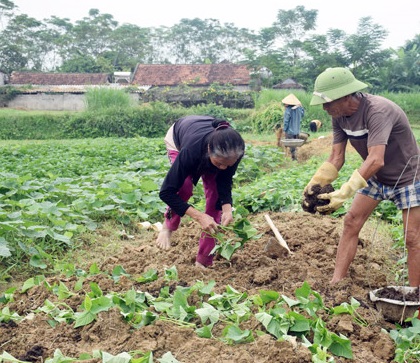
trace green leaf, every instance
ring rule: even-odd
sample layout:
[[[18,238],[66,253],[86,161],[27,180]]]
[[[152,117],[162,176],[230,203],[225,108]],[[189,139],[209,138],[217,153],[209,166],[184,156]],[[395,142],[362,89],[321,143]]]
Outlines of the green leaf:
[[[171,352],[164,353],[161,359],[156,359],[161,363],[181,363],[173,356]]]
[[[0,356],[0,362],[7,362],[24,363],[30,363],[26,361],[22,361],[20,360],[15,358],[11,355],[5,351]]]
[[[103,296],[103,293],[99,286],[96,282],[90,282],[89,284],[91,289],[91,293],[88,295],[93,298]]]
[[[230,325],[232,326],[227,326],[223,331],[222,336],[226,339],[228,344],[237,343],[245,343],[253,341],[253,336],[251,331],[247,329],[245,330],[241,330],[238,326],[234,325]]]
[[[132,358],[131,363],[153,363],[153,353],[151,352],[147,352],[142,356],[138,358]]]
[[[58,291],[57,295],[59,299],[59,300],[63,300],[69,298],[69,297],[74,295],[74,292],[73,294],[61,280],[59,284]]]
[[[292,323],[290,329],[290,331],[303,333],[301,332],[309,332],[310,330],[310,320],[308,319],[304,316],[296,312],[292,311],[291,310],[288,314],[289,318],[291,318]]]
[[[45,279],[46,278],[42,275],[38,275],[38,276],[31,278],[27,279],[24,283],[22,287],[21,292],[23,293],[35,286],[39,286]]]
[[[200,328],[197,328],[195,331],[197,335],[201,338],[206,338],[210,339],[212,336],[212,335],[211,331],[213,326],[211,323],[210,325],[206,325]]]
[[[102,296],[91,300],[92,305],[90,311],[95,315],[103,311],[108,311],[113,305],[112,298],[106,296]]]
[[[277,291],[269,290],[260,290],[259,292],[259,296],[260,296],[263,303],[264,304],[266,304],[272,301],[276,301],[279,297],[280,295]]]
[[[84,301],[82,305],[83,307],[86,311],[90,311],[92,307],[92,302],[91,298],[87,295],[86,294]]]
[[[89,269],[89,274],[92,275],[96,275],[100,273],[100,270],[97,264],[98,263],[95,263],[91,265]]]
[[[132,357],[131,356],[131,355],[126,352],[121,353],[115,356],[112,355],[106,352],[102,352],[102,362],[105,363],[129,363]]]
[[[331,345],[332,341],[332,333],[327,330],[324,323],[321,318],[318,318],[315,324],[314,331],[314,336],[313,340],[314,344],[316,344],[327,347],[327,348]]]
[[[158,272],[157,270],[152,268],[152,269],[147,270],[146,272],[139,277],[134,279],[136,280],[134,281],[141,283],[145,283],[154,281],[158,279]]]
[[[2,237],[0,237],[0,257],[9,257],[11,256],[11,252],[10,248],[9,248],[6,240]]]
[[[57,348],[54,352],[54,355],[52,359],[50,358],[45,361],[47,363],[70,363],[75,362],[75,359],[73,358],[68,357],[64,356],[60,350],[60,349]]]
[[[76,318],[74,327],[76,328],[87,325],[94,321],[96,317],[96,315],[89,311],[83,311],[85,312],[75,314]]]
[[[330,346],[329,345],[329,349],[334,355],[347,358],[348,359],[353,359],[353,356],[351,346],[351,341],[347,338],[341,334],[339,336],[333,333],[332,336],[332,342]]]
[[[200,293],[204,295],[210,295],[213,289],[216,284],[215,280],[210,280],[208,283],[201,288],[199,290]]]
[[[31,266],[36,267],[42,269],[46,269],[47,267],[46,263],[45,262],[41,256],[42,255],[36,254],[32,256],[31,256],[30,260],[30,264]]]
[[[300,301],[295,300],[287,297],[288,296],[282,295],[282,298],[286,303],[289,307],[292,307],[300,304]]]
[[[115,266],[112,272],[112,279],[116,282],[118,282],[121,276],[125,276],[128,277],[131,275],[129,274],[128,274],[122,266],[118,265],[119,266]]]
[[[312,291],[308,282],[305,281],[302,285],[301,287],[296,289],[295,292],[296,297],[298,297],[309,298],[310,294]]]
[[[86,279],[85,277],[80,277],[75,284],[74,289],[74,291],[78,292],[79,291],[83,288],[83,284]]]
[[[167,281],[178,280],[178,272],[176,268],[176,266],[172,266],[171,268],[167,269],[165,269],[164,274],[164,279]]]
[[[205,302],[203,304],[203,308],[196,309],[195,312],[201,319],[202,324],[205,324],[208,319],[212,325],[213,323],[213,325],[219,321],[220,316],[220,312],[211,305]]]

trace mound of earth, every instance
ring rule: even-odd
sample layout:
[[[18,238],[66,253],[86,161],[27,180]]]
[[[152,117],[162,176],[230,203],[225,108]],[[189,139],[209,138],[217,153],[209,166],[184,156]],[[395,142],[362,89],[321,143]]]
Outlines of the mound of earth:
[[[212,267],[205,270],[195,267],[194,263],[200,232],[197,224],[187,219],[173,235],[173,246],[167,252],[159,249],[155,246],[156,232],[142,229],[131,239],[121,239],[121,250],[112,255],[99,255],[101,271],[111,271],[117,266],[122,266],[130,276],[138,276],[153,268],[159,271],[176,265],[180,281],[171,283],[186,286],[194,284],[198,280],[205,281],[216,280],[215,292],[224,292],[227,284],[249,296],[263,290],[273,290],[293,298],[296,290],[305,281],[322,296],[325,306],[332,307],[348,301],[353,297],[362,304],[358,311],[368,326],[359,325],[348,315],[337,315],[328,321],[328,329],[350,338],[355,362],[383,363],[392,362],[394,354],[394,342],[382,329],[394,329],[394,325],[385,321],[368,297],[369,290],[391,285],[390,265],[396,258],[391,250],[391,241],[377,232],[374,226],[366,225],[361,235],[357,256],[351,266],[349,277],[334,286],[328,284],[333,272],[337,244],[342,227],[342,220],[320,214],[300,213],[270,213],[271,218],[292,251],[290,255],[273,243],[274,234],[261,214],[249,215],[248,219],[261,234],[260,239],[248,241],[242,249],[235,252],[230,262],[218,256]],[[38,313],[28,317],[20,323],[0,323],[0,345],[2,349],[15,357],[32,362],[44,362],[46,357],[53,357],[55,349],[60,349],[64,356],[77,357],[81,354],[100,350],[113,354],[138,350],[145,352],[151,350],[156,360],[169,351],[179,362],[188,363],[222,362],[226,363],[311,362],[311,354],[303,345],[285,341],[281,342],[268,334],[256,336],[254,343],[227,345],[217,339],[199,338],[193,329],[179,326],[167,321],[159,321],[152,325],[134,329],[124,322],[121,314],[115,310],[99,313],[97,319],[88,325],[76,329],[73,324],[60,323],[53,328],[48,323],[46,315]],[[127,291],[131,289],[146,291],[154,294],[169,283],[159,273],[159,279],[147,284],[141,284],[124,276],[116,283],[106,275],[93,275],[85,282],[87,290],[90,282],[96,282],[105,295],[108,291]],[[57,296],[43,287],[35,287],[24,293],[15,293],[15,303],[9,303],[10,308],[23,316],[43,305],[46,299],[57,302]],[[83,289],[65,302],[76,310],[84,300]],[[48,278],[50,285],[61,281],[73,291],[76,277]],[[263,330],[257,320],[251,320],[245,328]],[[336,357],[336,363],[351,361]],[[88,360],[89,363],[101,360]]]

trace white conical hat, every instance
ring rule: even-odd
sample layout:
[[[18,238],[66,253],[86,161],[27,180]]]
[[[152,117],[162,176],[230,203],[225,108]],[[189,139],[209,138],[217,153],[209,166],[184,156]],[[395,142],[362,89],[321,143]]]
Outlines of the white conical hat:
[[[301,103],[297,97],[292,93],[291,93],[282,100],[282,103],[288,105],[301,105]]]

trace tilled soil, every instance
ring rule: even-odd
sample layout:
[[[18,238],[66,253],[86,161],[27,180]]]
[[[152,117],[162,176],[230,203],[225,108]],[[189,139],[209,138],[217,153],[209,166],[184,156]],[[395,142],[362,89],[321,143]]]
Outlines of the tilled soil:
[[[216,281],[215,292],[224,292],[227,285],[251,295],[256,294],[261,290],[274,290],[291,298],[295,297],[295,291],[305,281],[322,296],[325,306],[332,307],[351,300],[351,296],[362,304],[358,311],[363,319],[367,322],[367,326],[357,324],[350,315],[325,316],[329,330],[346,336],[351,340],[354,362],[385,363],[392,362],[394,354],[394,342],[382,329],[390,330],[396,327],[385,320],[368,298],[369,291],[392,284],[392,277],[389,271],[396,258],[391,250],[391,241],[375,231],[375,226],[366,226],[361,236],[357,255],[351,267],[349,277],[334,286],[328,284],[333,272],[336,249],[342,225],[342,220],[320,214],[300,213],[270,213],[271,218],[290,248],[292,255],[276,245],[274,235],[261,213],[247,217],[261,235],[260,239],[248,241],[242,249],[235,252],[230,262],[218,257],[212,267],[205,270],[195,267],[194,263],[200,231],[197,224],[186,219],[173,236],[173,245],[169,251],[159,250],[155,244],[156,232],[147,230],[140,231],[131,239],[121,240],[121,251],[113,256],[104,256],[100,271],[112,271],[115,266],[123,266],[130,276],[140,276],[153,267],[159,271],[176,265],[180,280],[172,283],[189,286],[200,280],[206,282],[212,280]],[[180,327],[170,322],[162,321],[137,329],[129,327],[118,310],[99,313],[97,320],[88,325],[76,329],[73,324],[60,323],[53,328],[48,323],[44,313],[30,315],[20,323],[0,323],[0,349],[22,360],[33,362],[43,362],[48,357],[52,357],[57,348],[67,357],[78,357],[82,354],[100,350],[113,354],[138,350],[145,352],[151,350],[156,360],[169,351],[180,363],[204,363],[213,362],[236,363],[291,362],[300,363],[311,362],[311,354],[302,344],[277,340],[269,334],[256,336],[253,343],[228,345],[217,339],[217,326],[214,332],[216,337],[212,339],[199,338],[192,328]],[[146,284],[141,284],[129,277],[122,277],[117,283],[103,274],[92,276],[85,283],[96,282],[103,292],[136,290],[147,291],[155,295],[164,286],[168,284],[159,273],[159,280]],[[23,316],[43,305],[46,299],[57,302],[58,297],[42,287],[35,287],[24,293],[15,293],[15,303],[8,304],[10,308]],[[83,289],[64,302],[76,310],[84,300]],[[73,276],[49,279],[50,284],[61,281],[73,291],[77,279]],[[264,330],[257,320],[251,319],[243,329]],[[335,362],[348,362],[343,358],[336,357]],[[92,359],[85,362],[100,362]]]

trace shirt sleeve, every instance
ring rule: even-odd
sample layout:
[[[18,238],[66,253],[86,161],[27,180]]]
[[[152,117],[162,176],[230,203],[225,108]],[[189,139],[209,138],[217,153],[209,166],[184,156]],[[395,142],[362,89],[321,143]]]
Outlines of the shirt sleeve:
[[[287,132],[289,128],[289,126],[291,115],[290,107],[286,107],[284,113],[284,119],[283,117],[284,125],[284,131]]]
[[[191,205],[181,199],[178,193],[184,183],[186,178],[192,174],[192,165],[198,165],[199,161],[195,160],[187,149],[182,149],[171,166],[162,184],[159,195],[162,201],[166,204],[177,214],[182,217],[190,206]]]
[[[333,133],[333,144],[337,144],[342,143],[347,141],[348,139],[347,135],[339,125],[338,121],[336,119],[332,119]]]

